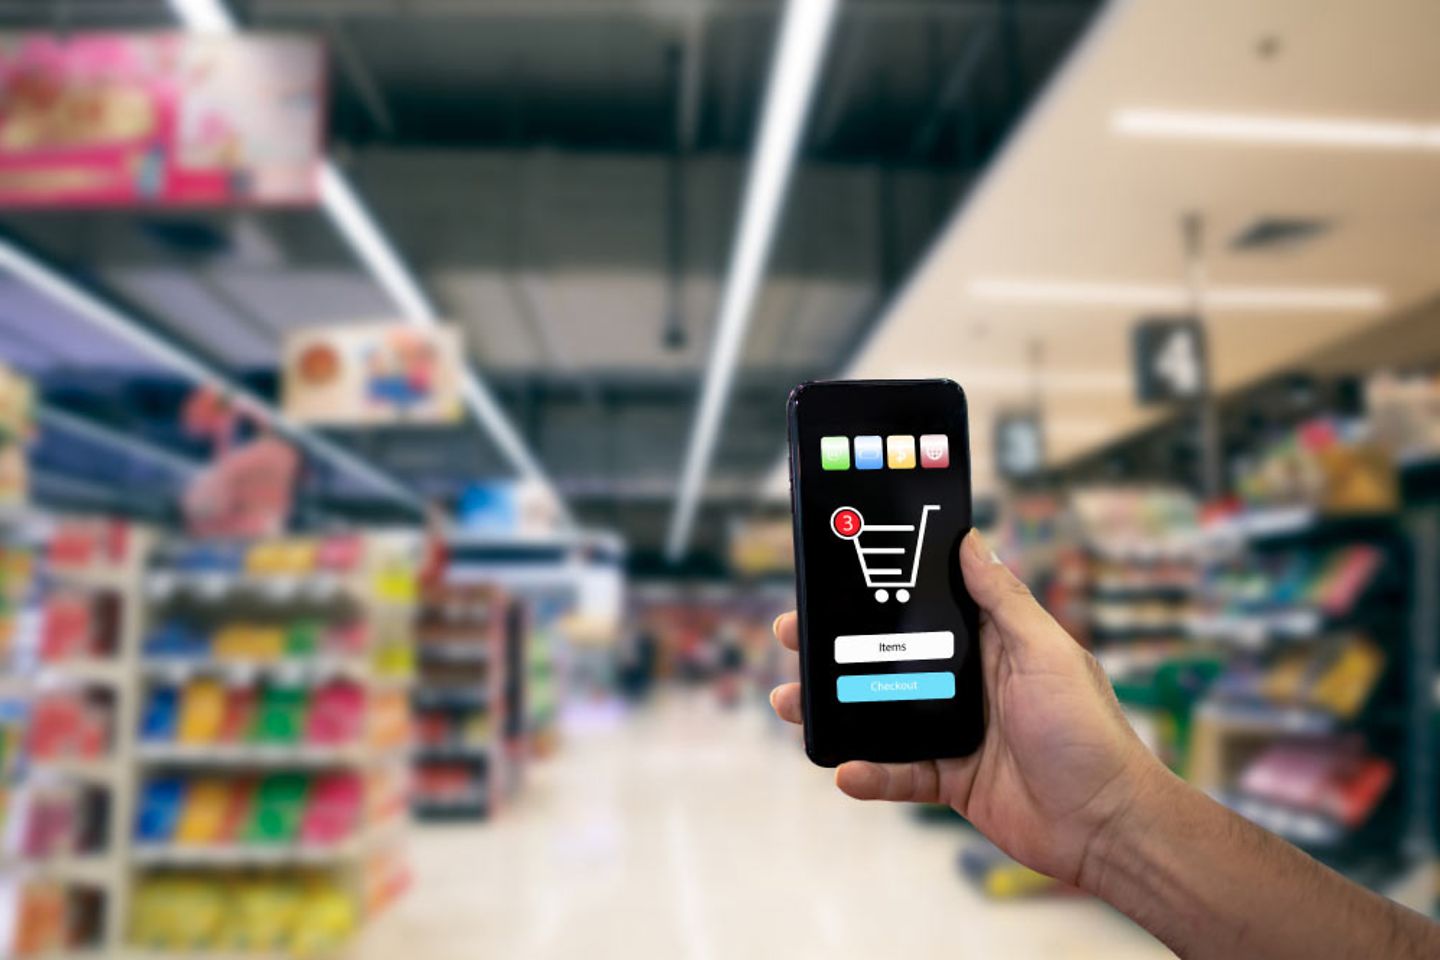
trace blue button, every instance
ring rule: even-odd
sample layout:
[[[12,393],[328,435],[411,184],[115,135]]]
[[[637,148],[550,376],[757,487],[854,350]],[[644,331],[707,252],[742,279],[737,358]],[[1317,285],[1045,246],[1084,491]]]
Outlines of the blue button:
[[[840,702],[847,703],[947,699],[955,697],[955,675],[949,672],[926,672],[840,676],[837,681],[837,694]]]
[[[884,464],[884,455],[881,436],[876,435],[861,435],[854,438],[855,468],[859,470],[880,470]]]

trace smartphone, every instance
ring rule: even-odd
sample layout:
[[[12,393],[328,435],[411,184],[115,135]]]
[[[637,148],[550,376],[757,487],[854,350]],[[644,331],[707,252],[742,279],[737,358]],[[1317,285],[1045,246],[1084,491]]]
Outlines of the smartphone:
[[[961,386],[950,380],[808,382],[791,391],[787,409],[806,753],[814,763],[829,767],[851,759],[896,762],[963,756],[976,750],[984,733],[983,691],[978,643],[978,610],[963,586],[958,547],[973,523],[967,405]]]

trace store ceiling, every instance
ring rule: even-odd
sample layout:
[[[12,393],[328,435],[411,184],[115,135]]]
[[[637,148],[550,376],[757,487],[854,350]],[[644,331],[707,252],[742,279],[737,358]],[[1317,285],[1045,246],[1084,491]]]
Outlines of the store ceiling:
[[[1186,277],[1179,221],[1188,210],[1203,214],[1207,237],[1206,272],[1215,286],[1374,288],[1385,304],[1360,310],[1213,310],[1210,323],[1212,371],[1218,389],[1230,390],[1289,366],[1440,292],[1434,264],[1440,252],[1440,153],[1426,149],[1368,149],[1136,138],[1113,129],[1116,110],[1138,109],[1433,124],[1440,115],[1432,39],[1440,33],[1440,5],[1420,0],[1385,2],[1211,0],[1203,4],[1127,2],[1111,6],[941,239],[851,369],[865,376],[948,375],[970,386],[980,489],[994,488],[989,427],[996,409],[1026,401],[1034,385],[1030,358],[1038,351],[1051,460],[1059,464],[1115,440],[1160,415],[1134,405],[1129,337],[1141,307],[1020,303],[980,295],[993,280],[1180,285]],[[1265,216],[1320,221],[1327,227],[1302,243],[1257,250],[1231,250],[1230,241]]]
[[[462,327],[471,357],[583,521],[618,525],[639,551],[659,547],[679,470],[764,84],[778,5],[768,0],[343,0],[233,0],[231,6],[248,27],[323,33],[333,52],[333,152],[442,312]],[[850,0],[835,35],[769,279],[763,292],[702,514],[699,545],[718,550],[726,515],[751,503],[783,444],[783,399],[792,383],[841,371],[937,228],[1085,26],[1095,4],[1089,0]],[[306,325],[391,319],[394,308],[318,211],[150,216],[119,212],[4,214],[0,228],[29,248],[70,268],[174,338],[263,385],[286,332]],[[99,367],[144,368],[143,362],[6,282],[0,289],[0,355],[62,384],[66,401],[165,443],[185,445],[154,403],[139,414],[78,374]],[[427,494],[452,495],[465,480],[503,473],[499,456],[476,430],[390,431],[341,439]],[[171,28],[175,23],[164,0],[0,0],[0,29]],[[684,336],[679,348],[663,342],[673,289]],[[677,164],[681,204],[670,204],[669,176]],[[671,236],[681,237],[679,271],[672,273]]]

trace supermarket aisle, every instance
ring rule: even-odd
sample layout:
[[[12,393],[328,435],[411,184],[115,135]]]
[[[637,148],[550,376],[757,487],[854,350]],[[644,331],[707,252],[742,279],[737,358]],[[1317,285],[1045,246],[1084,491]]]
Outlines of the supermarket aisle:
[[[962,839],[955,830],[920,826],[897,808],[853,803],[833,791],[828,773],[807,764],[793,741],[755,710],[724,714],[706,697],[676,694],[637,716],[598,721],[568,735],[559,757],[533,772],[524,802],[492,825],[418,829],[413,837],[417,887],[364,940],[362,957],[440,960],[480,957],[561,958],[657,957],[701,960],[747,956],[1140,958],[1169,955],[1129,923],[1097,902],[1076,898],[1000,904],[986,901],[958,878],[953,865]]]

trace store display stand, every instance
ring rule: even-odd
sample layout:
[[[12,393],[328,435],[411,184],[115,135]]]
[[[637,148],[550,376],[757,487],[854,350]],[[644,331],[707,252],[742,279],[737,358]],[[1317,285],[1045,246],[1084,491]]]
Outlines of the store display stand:
[[[112,705],[109,751],[101,759],[30,759],[29,770],[32,782],[73,780],[104,791],[107,814],[104,850],[19,864],[21,875],[96,890],[104,897],[99,941],[92,946],[106,956],[113,955],[122,947],[130,894],[127,873],[134,794],[129,760],[133,753],[137,690],[133,684],[144,616],[139,600],[149,534],[134,527],[125,527],[123,557],[76,564],[52,560],[45,564],[44,581],[51,591],[80,592],[93,597],[112,593],[120,599],[120,614],[115,634],[113,652],[104,658],[89,657],[38,663],[32,676],[19,681],[30,700],[51,689],[104,689]]]
[[[185,557],[214,547],[173,542],[155,555],[145,580],[144,633],[152,642],[131,670],[140,700],[154,713],[156,697],[180,697],[172,739],[156,735],[154,715],[130,756],[131,782],[154,801],[156,782],[184,782],[192,805],[206,789],[233,805],[245,790],[254,810],[241,834],[216,842],[185,835],[187,811],[176,814],[172,836],[135,842],[129,849],[128,876],[136,892],[174,877],[227,884],[263,876],[276,883],[309,884],[307,877],[323,876],[355,908],[354,928],[326,935],[347,942],[409,885],[403,850],[409,712],[405,700],[413,673],[412,626],[415,600],[413,538],[357,534],[355,567],[340,572],[312,568],[316,544],[300,540],[227,546],[249,558],[239,570],[186,566]],[[257,704],[253,729],[285,722],[292,726],[283,739],[253,733],[218,741],[195,730],[201,707],[184,714],[193,690],[195,703],[217,684],[224,686],[228,710],[237,703]],[[335,740],[313,741],[324,691],[361,691],[364,716],[344,721],[357,731]],[[160,642],[176,616],[204,624],[208,634],[195,649],[170,649]],[[181,948],[156,931],[153,907],[148,924],[137,919],[141,951],[163,953]],[[304,792],[303,806],[289,811],[265,804],[286,783]],[[232,952],[234,943],[184,945],[184,954]],[[299,712],[272,709],[273,721],[265,720],[268,701],[283,702],[278,690],[302,706]],[[157,807],[127,813],[126,825],[155,822]],[[326,818],[347,824],[317,836],[309,829]],[[350,636],[350,648],[339,650],[328,645],[335,636]],[[272,564],[261,570],[253,558],[270,550]],[[303,951],[293,943],[284,952],[315,952],[313,942]],[[279,624],[291,623],[281,644]]]

